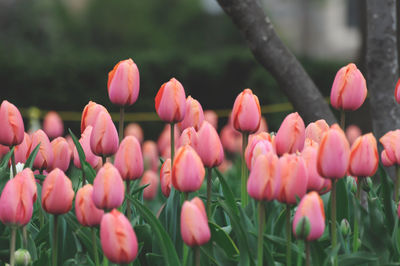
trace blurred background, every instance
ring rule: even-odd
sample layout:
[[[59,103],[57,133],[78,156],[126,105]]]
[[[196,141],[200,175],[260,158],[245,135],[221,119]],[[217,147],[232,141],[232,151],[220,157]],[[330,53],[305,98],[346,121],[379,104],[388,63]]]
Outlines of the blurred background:
[[[118,112],[118,107],[111,104],[107,94],[107,74],[120,60],[132,58],[139,68],[141,81],[139,99],[127,112],[154,112],[154,98],[161,84],[175,76],[184,85],[187,94],[199,100],[204,110],[232,108],[234,100],[239,92],[250,87],[259,98],[261,105],[284,103],[288,101],[279,89],[274,80],[255,60],[239,32],[214,0],[149,0],[143,1],[122,0],[0,0],[0,77],[1,83],[0,100],[7,99],[21,109],[23,114],[31,105],[43,110],[70,111],[81,112],[90,99],[105,106],[111,112]],[[350,62],[357,62],[362,70],[362,62],[358,59],[363,50],[362,43],[363,30],[359,22],[363,14],[359,13],[361,0],[261,0],[262,5],[272,21],[279,36],[297,57],[325,96],[329,96],[331,85],[338,68]],[[161,122],[142,122],[146,139],[155,139],[164,126]],[[275,131],[284,117],[290,110],[284,112],[264,113],[271,131]],[[78,133],[79,121],[65,121],[65,128],[69,127]],[[358,122],[362,128],[369,128],[368,118]],[[357,113],[369,115],[365,106]],[[220,128],[226,121],[226,117],[219,120]]]

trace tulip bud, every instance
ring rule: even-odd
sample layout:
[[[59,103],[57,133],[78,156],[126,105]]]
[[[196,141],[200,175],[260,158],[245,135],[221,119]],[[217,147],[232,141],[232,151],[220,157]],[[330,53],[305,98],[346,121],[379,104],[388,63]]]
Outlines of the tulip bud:
[[[255,132],[259,129],[261,117],[261,111],[259,101],[257,96],[253,94],[250,89],[246,89],[238,95],[236,99],[233,107],[231,116],[232,118],[233,127],[238,131],[251,133]]]
[[[309,219],[305,216],[304,216],[302,217],[301,217],[299,222],[297,224],[294,232],[296,236],[297,239],[301,239],[303,240],[307,239],[307,238],[310,233],[311,229],[310,227],[311,227]]]
[[[143,199],[148,200],[153,200],[156,196],[158,191],[158,187],[159,181],[157,174],[151,170],[147,170],[143,175],[143,176],[140,182],[140,186],[142,186],[148,184],[150,185],[143,189]]]
[[[110,163],[105,163],[103,167],[99,170],[94,180],[93,185],[93,201],[96,207],[101,209],[110,210],[114,208],[118,208],[122,204],[124,197],[125,188],[121,176],[116,168]]]
[[[31,148],[31,137],[26,133],[24,133],[24,138],[23,142],[16,146],[15,147],[14,151],[15,161],[17,163],[25,163],[27,159],[29,156],[29,152]]]
[[[357,179],[358,178],[351,177],[347,178],[347,180],[348,186],[350,186],[350,191],[354,194],[358,193],[357,192]]]
[[[166,160],[165,160],[161,167],[160,172],[160,176],[161,190],[163,194],[165,197],[169,197],[169,196],[171,189],[171,159],[169,158]]]
[[[346,66],[341,68],[337,73],[334,81],[332,86],[330,98],[331,104],[335,109],[349,110],[353,111],[357,109],[364,103],[367,93],[366,81],[361,72],[357,68],[355,64],[351,63]]]
[[[98,170],[102,165],[102,158],[98,156],[95,155],[92,151],[90,147],[90,142],[91,134],[93,129],[92,126],[87,126],[85,130],[82,134],[80,139],[79,142],[84,152],[86,159],[86,160],[94,169]],[[74,150],[73,154],[74,162],[75,167],[80,168],[81,168],[81,165],[79,156],[77,150],[77,149],[74,145]]]
[[[59,138],[54,139],[51,143],[54,156],[53,160],[52,169],[58,168],[63,171],[66,172],[69,167],[69,166],[71,159],[71,152],[69,146],[69,145],[65,139],[61,137],[57,137]]]
[[[221,129],[220,136],[221,142],[224,148],[228,151],[232,153],[240,153],[242,148],[242,137],[240,133],[234,129],[232,125],[228,124]]]
[[[75,210],[76,216],[78,221],[81,225],[90,227],[100,225],[101,220],[105,211],[102,210],[95,207],[92,197],[93,193],[93,187],[91,184],[87,184],[79,189],[76,195],[75,204]]]
[[[318,194],[313,191],[304,196],[300,202],[296,211],[293,222],[293,231],[297,238],[301,237],[299,236],[305,237],[309,241],[315,240],[321,237],[324,231],[325,227],[325,217],[324,208],[322,200]],[[302,219],[305,218],[309,223],[309,227],[306,221]],[[309,228],[309,234],[306,234]],[[302,235],[297,234],[302,232]],[[303,224],[301,224],[303,220]]]
[[[186,107],[184,119],[180,122],[179,121],[178,125],[181,131],[189,127],[193,127],[196,131],[199,130],[199,129],[203,122],[204,118],[203,110],[201,104],[190,96],[188,96],[186,100]]]
[[[396,163],[392,161],[388,158],[386,151],[387,150],[382,150],[381,157],[382,164],[387,167],[393,166]]]
[[[93,153],[100,156],[110,156],[116,153],[118,149],[119,140],[117,131],[113,122],[110,115],[105,112],[101,112],[98,116],[95,123],[91,134],[90,141],[90,146]]]
[[[37,198],[37,185],[34,174],[31,169],[27,168],[25,168],[18,172],[18,168],[17,170],[18,174],[14,177],[14,179],[16,178],[21,179],[21,181],[23,184],[27,186],[27,188],[31,193],[32,198],[32,202],[35,202]]]
[[[118,170],[123,180],[133,180],[137,179],[141,177],[143,173],[143,160],[141,148],[139,141],[133,136],[129,136],[124,138],[119,147],[115,157],[114,165]]]
[[[138,250],[138,244],[136,236],[131,224],[127,218],[121,213],[118,210],[114,209],[111,212],[104,215],[101,221],[100,228],[100,239],[103,251],[106,257],[112,262],[121,264],[125,263],[127,264],[131,262],[136,258]]]
[[[381,137],[379,141],[383,145],[385,153],[382,157],[383,159],[382,160],[384,164],[388,165],[389,162],[393,162],[393,164],[400,164],[400,130],[398,129],[396,130],[387,132],[384,136]]]
[[[195,148],[203,163],[205,167],[211,168],[215,167],[219,165],[223,162],[224,158],[224,151],[220,139],[216,130],[211,124],[206,121],[204,121],[198,132],[198,144]]]
[[[40,142],[40,145],[39,150],[33,164],[33,167],[38,169],[41,170],[47,169],[48,170],[50,169],[53,163],[53,159],[54,155],[53,151],[52,146],[47,136],[42,130],[37,130],[39,131],[34,132],[31,137],[32,142],[31,147],[29,153],[29,155]]]
[[[159,156],[156,143],[153,141],[148,141],[150,140],[143,142],[143,155],[144,167],[145,169],[149,169],[155,171],[159,170],[158,169],[159,163]]]
[[[28,250],[24,249],[19,249],[14,253],[15,259],[15,265],[18,266],[26,266],[31,265],[31,261],[32,262],[30,254]]]
[[[98,115],[104,111],[104,112],[108,112],[106,108],[103,106],[94,102],[90,101],[89,102],[85,107],[82,113],[81,122],[81,134],[83,133],[87,126],[91,126],[93,127],[96,121]]]
[[[400,79],[399,79],[396,84],[394,97],[395,97],[396,102],[400,104],[400,88],[399,90],[400,84]]]
[[[158,115],[164,122],[169,123],[174,123],[182,121],[184,118],[186,110],[186,98],[184,89],[182,85],[179,81],[173,78],[171,80],[163,84],[159,90],[155,98],[155,108]]]
[[[111,102],[117,105],[121,106],[125,106],[134,104],[138,98],[140,81],[138,68],[131,58],[120,62],[116,64],[112,71],[109,72],[108,77],[108,94]]]
[[[341,232],[344,237],[348,236],[351,232],[351,228],[349,223],[347,219],[342,219],[341,223],[340,224],[340,228]]]
[[[208,122],[217,130],[218,128],[218,115],[212,110],[205,110],[204,113],[204,120]]]
[[[139,142],[142,143],[144,138],[143,133],[143,131],[140,125],[136,123],[130,123],[125,127],[124,134],[125,137],[129,136],[133,136],[136,137]]]
[[[284,120],[281,125],[276,135],[275,141],[276,145],[276,150],[278,155],[282,155],[285,153],[294,153],[298,151],[301,152],[303,148],[305,139],[305,126],[303,120],[297,112],[288,115]]]
[[[185,145],[190,145],[192,148],[197,149],[198,141],[198,134],[194,128],[193,127],[189,127],[185,129],[184,129],[179,138],[178,143],[178,147],[181,147]]]
[[[358,137],[351,147],[349,166],[349,173],[353,176],[362,177],[373,176],[377,170],[379,162],[379,158],[377,148],[377,143],[375,138],[372,133],[371,133]]]
[[[251,170],[256,159],[259,155],[264,154],[271,152],[275,153],[275,150],[270,141],[257,137],[253,138],[252,138],[245,150],[245,158],[246,164],[249,170]]]
[[[372,181],[370,177],[366,177],[368,178],[360,178],[359,182],[361,182],[361,188],[368,193],[371,189],[372,189],[373,185]]]
[[[361,130],[358,126],[354,125],[350,125],[346,128],[346,132],[345,133],[350,145],[352,145],[357,138],[362,135],[362,131]]]
[[[50,139],[53,139],[62,136],[64,131],[64,127],[63,122],[61,118],[58,114],[58,113],[54,111],[49,111],[44,118],[43,125],[43,131],[47,134]]]
[[[5,100],[1,103],[0,110],[0,144],[7,146],[14,146],[19,144],[23,141],[24,137],[24,126],[22,118],[20,113],[16,106]]]
[[[204,205],[202,201],[198,197],[194,197],[191,201],[185,201],[182,207],[181,214],[181,235],[184,242],[189,246],[200,246],[206,243],[210,240],[211,235],[210,230],[208,224],[208,220]]]
[[[74,193],[72,188],[72,184],[70,180],[60,169],[56,168],[48,174],[43,183],[42,192],[42,196],[41,200],[43,209],[47,212],[51,214],[57,215],[66,213],[71,210]]]
[[[315,122],[311,123],[306,127],[305,132],[305,136],[306,140],[308,138],[314,141],[319,144],[320,144],[322,137],[323,133],[324,133],[329,130],[329,126],[326,122],[326,121],[322,119]]]
[[[201,159],[192,147],[188,145],[186,145],[180,148],[179,148],[175,156],[173,165],[172,174],[172,185],[178,190],[182,192],[193,192],[199,190],[204,180],[205,170]]]

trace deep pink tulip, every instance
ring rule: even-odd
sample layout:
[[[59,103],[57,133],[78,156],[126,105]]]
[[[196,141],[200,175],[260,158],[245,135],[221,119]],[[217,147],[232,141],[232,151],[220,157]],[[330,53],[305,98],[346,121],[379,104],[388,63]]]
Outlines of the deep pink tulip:
[[[31,193],[32,197],[32,201],[35,202],[37,199],[37,182],[36,182],[34,174],[31,169],[27,168],[25,168],[14,177],[14,179],[16,178],[20,178],[24,184],[25,185],[28,187]]]
[[[304,196],[300,202],[295,214],[293,222],[293,232],[296,236],[296,229],[299,223],[303,217],[307,218],[310,224],[310,230],[308,235],[306,239],[309,241],[315,240],[321,237],[325,229],[325,217],[324,208],[322,200],[318,194],[313,191]]]
[[[133,136],[127,136],[122,141],[115,156],[114,166],[117,168],[123,180],[133,180],[137,179],[141,177],[143,173],[143,160],[141,148],[139,141]]]
[[[205,170],[201,159],[195,151],[190,145],[186,145],[178,149],[174,159],[172,173],[172,184],[174,188],[182,192],[193,192],[199,190],[204,180]]]
[[[204,113],[204,120],[209,122],[215,129],[218,129],[218,117],[217,113],[212,110],[205,110]]]
[[[45,179],[43,183],[41,200],[43,209],[47,212],[51,214],[57,215],[67,213],[71,209],[74,196],[74,193],[70,179],[60,169],[56,168],[49,173]]]
[[[171,159],[169,158],[165,160],[161,167],[160,172],[160,178],[161,190],[163,194],[165,197],[169,197],[169,196],[171,189]]]
[[[81,119],[81,134],[83,133],[87,126],[91,126],[93,127],[96,121],[98,115],[103,111],[108,113],[107,109],[103,106],[94,102],[90,101],[89,102],[84,108]]]
[[[382,150],[381,155],[381,160],[383,165],[387,167],[393,166],[396,163],[392,161],[391,161],[387,155],[386,150]]]
[[[354,125],[349,125],[346,129],[345,133],[350,145],[352,145],[357,138],[362,135],[362,131],[361,130],[358,126]]]
[[[178,143],[178,148],[188,144],[196,150],[197,149],[198,141],[198,134],[194,128],[193,127],[189,127],[185,129],[184,129],[179,138]]]
[[[145,171],[142,178],[140,182],[140,186],[142,186],[148,184],[149,184],[143,191],[143,199],[148,200],[153,200],[156,196],[158,191],[159,179],[157,173],[156,173],[151,170],[146,170],[148,171]]]
[[[149,169],[154,171],[158,171],[158,167],[160,162],[159,160],[159,156],[157,146],[155,142],[153,141],[148,140],[143,143],[143,149],[142,147],[143,153],[144,169]]]
[[[387,157],[388,160],[385,159],[387,158],[381,159],[386,161],[386,163],[391,162],[398,165],[400,164],[400,130],[398,129],[396,130],[387,132],[384,136],[381,137],[379,141],[383,145],[385,154],[384,156]]]
[[[131,58],[120,62],[116,64],[112,71],[109,72],[108,77],[108,94],[111,102],[117,105],[122,106],[127,106],[131,105],[135,103],[138,97],[139,93],[140,80],[138,68]]]
[[[62,137],[58,137],[51,142],[52,147],[54,156],[53,159],[52,169],[58,168],[63,171],[66,172],[66,171],[69,167],[71,160],[71,153],[69,145],[66,140]]]
[[[212,168],[218,166],[223,162],[224,158],[224,151],[218,134],[214,127],[208,122],[204,121],[198,132],[198,143],[196,148],[195,148],[203,163],[205,167]]]
[[[85,130],[82,134],[80,139],[79,142],[82,147],[83,150],[86,158],[86,160],[94,169],[99,170],[102,165],[102,159],[100,156],[96,156],[92,151],[90,147],[90,141],[91,135],[93,128],[92,126],[87,126]],[[80,168],[81,168],[81,165],[78,153],[76,147],[74,146],[73,158],[75,167]]]
[[[366,82],[364,77],[355,64],[351,63],[346,66],[341,68],[336,75],[332,86],[330,98],[331,104],[335,109],[351,110],[353,111],[359,108],[364,102],[367,95],[367,91]]]
[[[54,111],[49,111],[44,118],[43,125],[43,131],[47,134],[50,139],[54,139],[63,135],[64,131],[64,127],[63,122],[61,118],[58,113]]]
[[[181,131],[189,127],[194,127],[195,131],[199,130],[199,129],[202,124],[204,119],[204,115],[202,107],[200,103],[195,99],[194,99],[190,96],[188,96],[186,100],[186,109],[184,118],[180,123],[179,121],[178,125]]]
[[[22,117],[19,111],[16,106],[5,100],[1,103],[0,110],[0,144],[7,146],[14,146],[19,144],[23,141],[24,137],[24,125]]]
[[[50,170],[53,164],[54,153],[53,152],[52,146],[48,137],[42,130],[38,130],[32,134],[31,139],[32,140],[31,147],[29,153],[30,154],[36,147],[40,142],[39,152],[38,150],[38,152],[33,164],[33,167],[40,170]]]
[[[164,128],[159,137],[157,141],[157,146],[160,153],[161,157],[165,158],[169,158],[170,156],[170,126],[168,123]],[[175,123],[174,130],[174,140],[175,148],[177,147],[180,134],[180,132],[178,127]]]
[[[226,124],[222,129],[220,133],[220,136],[221,142],[225,150],[232,153],[240,153],[242,148],[242,137],[240,133],[234,129],[232,125],[230,124]]]
[[[252,133],[256,132],[259,128],[261,119],[261,111],[259,101],[257,96],[253,94],[250,89],[246,89],[238,95],[236,99],[233,107],[231,116],[232,118],[233,127],[238,131],[243,132]]]
[[[24,139],[22,143],[16,146],[15,147],[14,151],[15,161],[17,163],[25,163],[27,159],[29,156],[29,152],[31,148],[31,137],[26,133],[24,133]]]
[[[144,139],[143,131],[140,125],[136,123],[130,123],[125,127],[124,131],[124,135],[125,137],[129,136],[133,136],[136,137],[139,142],[142,143]]]
[[[342,129],[336,124],[333,124],[327,132],[325,132],[322,138],[318,152],[317,159],[317,169],[319,174],[324,177],[334,179],[342,178],[346,175],[348,168],[350,152],[349,144]]]
[[[399,79],[396,84],[395,89],[394,97],[395,97],[396,102],[400,104],[400,79]]]
[[[246,149],[248,148],[248,152],[250,152],[257,143],[257,142],[261,141],[266,140],[272,143],[272,139],[271,135],[267,132],[260,132],[253,134],[249,135],[248,141],[248,145],[246,148]],[[274,152],[275,150],[275,146],[273,146],[274,148]]]
[[[174,123],[179,122],[183,120],[186,112],[186,98],[184,89],[182,85],[179,81],[173,78],[171,80],[163,84],[160,88],[155,98],[155,108],[158,115],[164,122],[169,123]]]
[[[282,123],[276,135],[275,141],[277,154],[281,156],[285,153],[296,153],[297,151],[301,152],[303,148],[305,139],[305,126],[303,120],[297,112],[296,113],[292,113],[287,116]]]
[[[101,112],[98,116],[95,123],[91,134],[90,141],[90,146],[94,154],[101,156],[109,156],[114,155],[117,151],[119,142],[118,133],[114,124],[109,114],[105,112]]]
[[[321,119],[309,124],[308,125],[305,130],[305,136],[306,140],[307,138],[312,140],[319,144],[320,144],[322,137],[323,133],[324,133],[329,130],[329,126],[324,119]]]
[[[131,262],[136,258],[138,250],[138,243],[136,235],[131,224],[127,218],[121,213],[118,210],[114,209],[111,212],[104,215],[101,221],[100,228],[100,238],[103,251],[105,255],[111,262],[116,263],[123,264],[123,263],[127,264]]]
[[[78,221],[81,225],[90,227],[100,225],[101,220],[104,214],[103,210],[99,209],[94,205],[92,197],[93,191],[93,187],[91,184],[87,184],[79,189],[76,195],[75,202],[75,210],[76,216]]]
[[[275,149],[270,141],[271,139],[268,133],[264,132],[260,132],[262,133],[255,134],[250,137],[249,138],[249,143],[246,148],[245,151],[245,158],[246,164],[249,170],[251,170],[254,163],[257,157],[261,154],[268,154],[266,153],[271,152],[275,153]]]
[[[118,208],[122,203],[124,198],[125,190],[124,184],[120,174],[118,170],[110,163],[105,163],[103,167],[99,171],[96,176],[93,183],[93,201],[96,207],[101,209],[110,210],[114,208]]]
[[[364,177],[373,176],[377,170],[379,162],[379,157],[377,149],[377,143],[375,138],[372,133],[371,133],[358,137],[351,147],[349,166],[349,171],[350,175],[357,177]]]
[[[193,247],[194,246],[200,246],[206,243],[210,240],[211,236],[210,230],[208,224],[208,220],[204,205],[202,201],[198,197],[194,197],[191,201],[185,201],[182,207],[181,214],[181,234],[182,238],[186,245]]]

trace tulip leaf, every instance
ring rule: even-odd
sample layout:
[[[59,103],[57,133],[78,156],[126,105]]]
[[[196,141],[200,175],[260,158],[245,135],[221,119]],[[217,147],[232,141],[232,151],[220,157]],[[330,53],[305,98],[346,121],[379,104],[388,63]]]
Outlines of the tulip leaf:
[[[342,255],[338,256],[338,264],[341,266],[348,266],[366,264],[373,263],[378,261],[378,258],[373,254],[369,252],[357,252],[355,253]]]
[[[383,206],[387,225],[390,230],[393,231],[395,220],[394,218],[396,214],[395,209],[394,203],[392,199],[393,191],[393,183],[390,179],[383,167],[379,164],[378,173],[381,178],[381,185],[382,183],[381,192],[381,196],[383,200]]]
[[[24,164],[24,168],[30,168],[32,169],[34,161],[36,157],[40,147],[41,143],[38,143],[36,147],[33,150],[26,161],[25,166]]]
[[[1,168],[6,167],[7,167],[11,157],[14,151],[15,147],[13,147],[3,158],[0,166]]]
[[[133,190],[133,191],[129,194],[134,195],[142,191],[151,184],[146,184],[142,186],[140,186],[140,187]]]
[[[0,179],[4,181],[3,183],[2,181],[0,186],[2,189],[5,185],[5,181],[6,183],[9,179],[10,175],[10,170],[8,167],[8,163],[14,151],[14,146],[4,157],[2,162],[0,166]]]
[[[218,169],[214,168],[214,170],[216,173],[221,184],[223,192],[223,194],[228,205],[235,215],[239,215],[239,209],[238,209],[234,195],[231,189],[227,183],[224,177]]]
[[[336,189],[336,198],[337,222],[340,223],[342,219],[346,218],[346,220],[349,216],[349,205],[348,194],[346,186],[346,178],[342,178],[342,179],[337,180]]]
[[[237,247],[234,242],[226,232],[218,225],[210,221],[209,220],[209,225],[211,233],[211,241],[213,241],[217,243],[224,251],[228,257],[234,257],[238,255],[240,253]]]

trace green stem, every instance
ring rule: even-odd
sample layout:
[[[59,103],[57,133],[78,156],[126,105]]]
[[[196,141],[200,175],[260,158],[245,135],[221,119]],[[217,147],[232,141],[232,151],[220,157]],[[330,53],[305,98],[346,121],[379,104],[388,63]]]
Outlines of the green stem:
[[[119,142],[121,142],[123,138],[124,122],[124,106],[121,106],[120,109],[119,126]]]
[[[83,187],[86,183],[86,177],[85,172],[82,168],[82,185]]]
[[[102,156],[102,164],[104,165],[106,163],[107,157],[103,155]]]
[[[187,201],[189,196],[189,192],[184,192],[184,201]]]
[[[394,194],[396,205],[399,201],[399,194],[400,178],[400,166],[396,164],[397,176],[395,180],[395,189]]]
[[[198,246],[194,247],[194,254],[195,252],[194,261],[194,265],[196,266],[200,266],[200,248],[201,247]]]
[[[343,131],[344,129],[345,131],[345,111],[343,110],[341,110],[340,125]]]
[[[12,153],[11,157],[12,169],[13,173],[13,177],[15,177],[17,173],[16,169],[15,156],[15,148],[14,151]],[[15,147],[13,146],[9,148],[13,149]]]
[[[53,241],[52,254],[52,258],[53,266],[57,266],[57,261],[58,243],[58,215],[54,215],[54,219],[53,236]]]
[[[358,210],[357,206],[353,206],[355,207],[354,215],[354,226],[353,245],[353,252],[357,252],[358,248],[358,239],[359,229]],[[359,181],[358,179],[357,186],[356,198],[359,202],[360,201],[361,189],[360,179]]]
[[[310,262],[310,245],[309,241],[305,240],[305,245],[306,261],[306,266],[310,266],[311,265]]]
[[[174,127],[175,124],[174,123],[170,123],[170,147],[171,153],[170,151],[171,159],[171,172],[172,170],[174,157],[175,151],[175,144]]]
[[[130,222],[131,222],[131,213],[130,200],[127,200],[126,203],[126,207],[127,217]],[[128,195],[130,196],[130,181],[128,178],[126,181],[126,190]]]
[[[207,216],[210,217],[211,213],[211,200],[212,182],[212,168],[207,168],[207,197],[206,208]]]
[[[27,234],[27,230],[26,226],[27,225],[23,226],[22,230],[23,236],[23,247],[24,249],[28,249],[28,243]]]
[[[290,221],[291,215],[290,205],[288,204],[286,204],[286,264],[287,266],[291,266],[291,237],[292,233],[291,230],[291,225]]]
[[[98,266],[100,265],[99,258],[98,254],[97,247],[96,232],[94,227],[91,228],[92,237],[92,241],[94,253],[95,265]]]
[[[245,150],[247,146],[248,138],[248,134],[247,132],[243,132],[242,135],[242,145],[241,164],[242,162],[241,169],[241,199],[242,205],[243,207],[247,206],[248,202],[247,185],[247,177],[248,173],[246,164],[245,159]]]
[[[15,264],[15,253],[16,235],[17,227],[13,226],[12,225],[11,229],[10,250],[10,266],[14,266]]]
[[[258,243],[257,262],[257,266],[263,266],[263,236],[265,224],[265,209],[264,204],[261,200],[258,204],[258,217],[259,221],[258,226]]]
[[[331,197],[331,237],[332,249],[335,250],[337,243],[336,223],[336,184],[337,180],[335,179],[332,180]],[[334,261],[334,265],[337,265],[337,257],[335,254]]]

